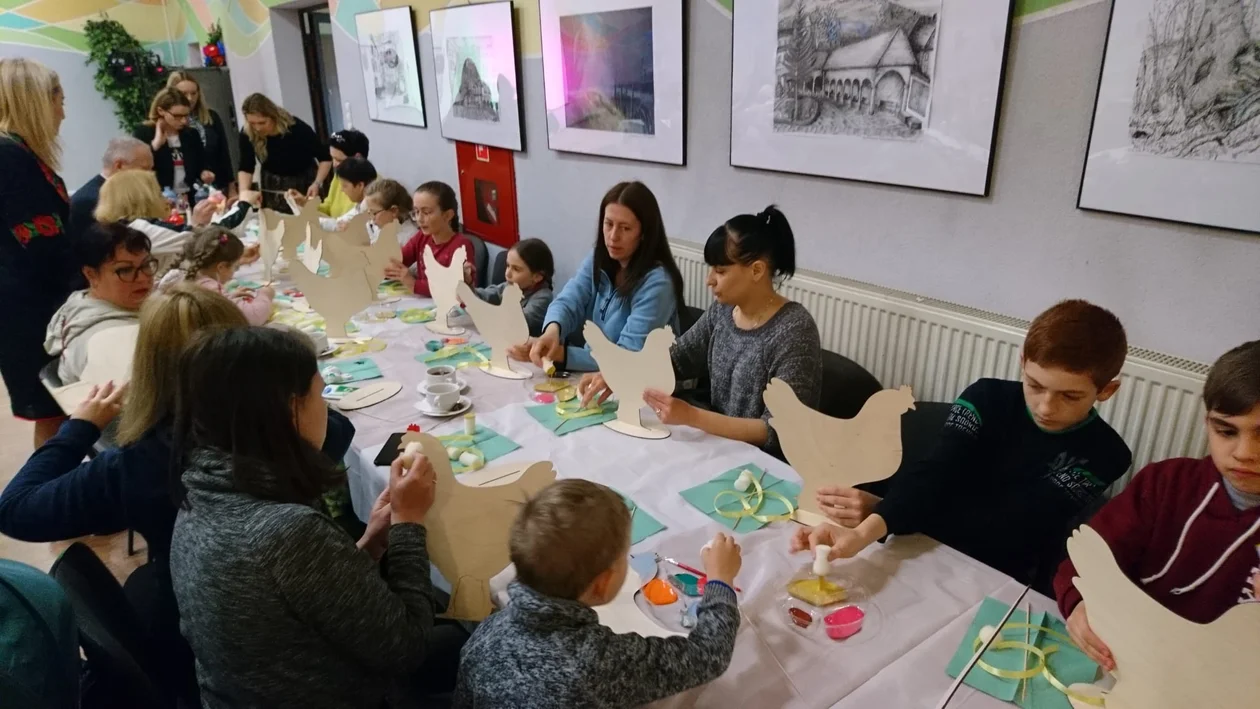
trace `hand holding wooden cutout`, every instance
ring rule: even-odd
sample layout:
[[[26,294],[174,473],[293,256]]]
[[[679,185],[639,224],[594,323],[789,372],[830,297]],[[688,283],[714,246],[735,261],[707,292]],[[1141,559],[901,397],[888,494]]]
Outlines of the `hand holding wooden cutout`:
[[[770,422],[778,436],[784,454],[803,481],[796,520],[813,525],[828,521],[816,501],[818,488],[831,485],[846,487],[885,479],[895,473],[900,464],[902,451],[900,415],[914,407],[914,398],[908,386],[880,391],[872,396],[853,419],[840,419],[827,416],[804,405],[785,381],[775,378],[769,383],[764,394],[764,402],[772,417]]]
[[[1260,654],[1260,603],[1247,603],[1234,606],[1213,623],[1199,624],[1183,619],[1146,594],[1119,567],[1105,540],[1086,524],[1073,533],[1066,546],[1079,575],[1073,581],[1088,609],[1090,626],[1111,651],[1116,663],[1116,685],[1106,696],[1106,709],[1182,709],[1186,707],[1212,707],[1216,709],[1241,709],[1255,706],[1260,699],[1255,667]]]
[[[529,340],[529,331],[521,305],[522,293],[519,287],[509,283],[503,291],[500,305],[494,305],[481,300],[467,284],[462,281],[455,286],[458,297],[471,317],[481,336],[491,346],[490,366],[486,373],[503,378],[518,379],[529,378],[529,374],[512,370],[508,355],[509,348]]]
[[[409,443],[419,443],[421,451],[430,461],[436,473],[436,499],[426,518],[429,554],[434,563],[453,587],[446,617],[462,620],[481,621],[492,611],[489,581],[509,564],[509,534],[519,508],[528,498],[555,480],[555,471],[550,461],[532,464],[516,482],[490,487],[472,487],[462,484],[453,473],[445,447],[434,437],[419,433],[408,433],[402,437],[399,446],[404,451]]]
[[[644,404],[643,393],[647,388],[665,392],[674,392],[676,383],[670,352],[676,338],[668,326],[649,332],[642,350],[637,352],[624,349],[609,341],[600,328],[589,320],[582,331],[593,355],[600,367],[600,371],[609,388],[618,395],[620,403],[617,414],[617,426],[607,426],[621,433],[642,438],[663,438],[669,435],[668,429],[644,426],[640,411]]]

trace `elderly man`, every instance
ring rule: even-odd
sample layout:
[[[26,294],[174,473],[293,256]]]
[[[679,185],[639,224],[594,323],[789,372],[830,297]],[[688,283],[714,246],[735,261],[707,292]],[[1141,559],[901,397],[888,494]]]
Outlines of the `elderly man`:
[[[70,218],[69,233],[72,238],[78,238],[86,228],[95,222],[93,214],[98,202],[100,189],[107,178],[119,171],[127,169],[152,170],[154,166],[152,151],[148,145],[132,136],[114,138],[110,141],[102,159],[102,171],[74,192],[70,202]]]

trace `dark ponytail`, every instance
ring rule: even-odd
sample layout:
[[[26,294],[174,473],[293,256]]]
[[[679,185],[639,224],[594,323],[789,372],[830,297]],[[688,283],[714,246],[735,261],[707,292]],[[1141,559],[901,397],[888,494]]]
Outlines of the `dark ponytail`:
[[[786,217],[776,206],[772,205],[756,215],[744,214],[731,218],[711,234],[704,248],[705,262],[711,266],[725,266],[735,264],[748,265],[759,259],[767,259],[773,278],[788,278],[796,272],[794,234]]]
[[[454,214],[450,222],[451,229],[457,233],[461,231],[457,198],[453,189],[446,183],[439,181],[431,181],[422,184],[416,189],[417,193],[427,193],[432,195],[437,199],[440,211],[452,210]]]

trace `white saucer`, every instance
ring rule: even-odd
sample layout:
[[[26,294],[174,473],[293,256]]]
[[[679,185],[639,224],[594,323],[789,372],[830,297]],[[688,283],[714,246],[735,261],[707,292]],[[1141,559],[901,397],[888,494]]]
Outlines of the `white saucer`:
[[[433,411],[429,406],[427,400],[423,399],[416,403],[415,407],[417,411],[426,416],[436,418],[449,418],[463,413],[469,410],[472,405],[471,399],[467,397],[461,396],[458,405],[449,411],[443,412]]]
[[[467,393],[470,387],[467,381],[463,377],[456,375],[456,382],[460,387],[460,394]],[[427,394],[427,381],[421,381],[416,387],[417,392],[423,396]]]

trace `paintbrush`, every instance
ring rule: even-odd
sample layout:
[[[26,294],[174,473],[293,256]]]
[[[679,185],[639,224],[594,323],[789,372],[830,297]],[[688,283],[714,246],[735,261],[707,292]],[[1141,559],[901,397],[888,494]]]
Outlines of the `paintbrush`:
[[[672,558],[662,557],[658,554],[655,554],[657,561],[664,561],[693,574],[700,578],[707,578],[708,575],[698,569],[682,563]],[[733,588],[737,593],[742,593],[742,589],[737,586]]]

